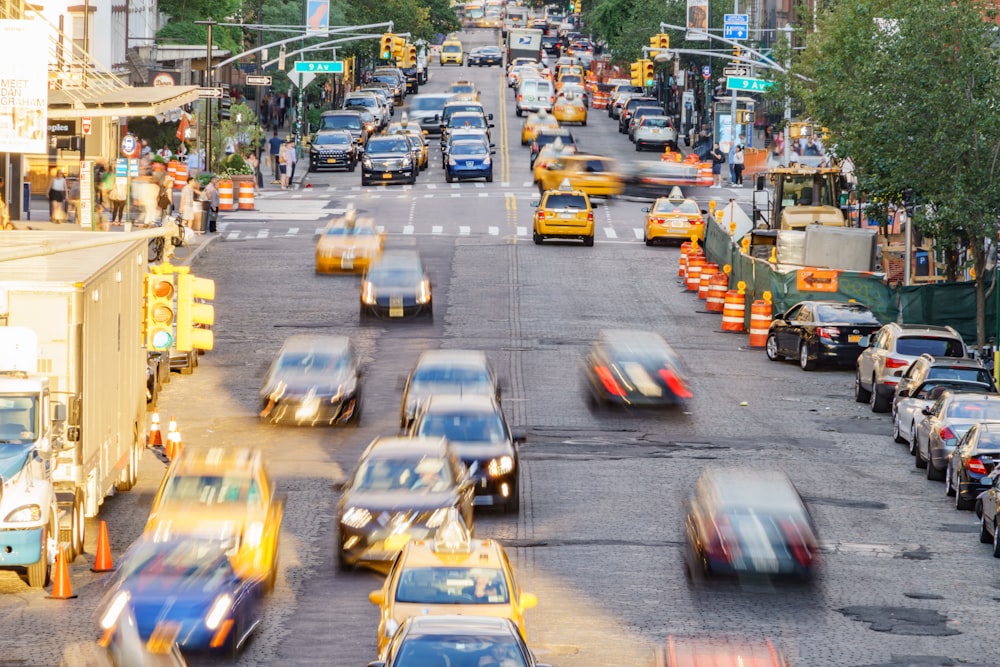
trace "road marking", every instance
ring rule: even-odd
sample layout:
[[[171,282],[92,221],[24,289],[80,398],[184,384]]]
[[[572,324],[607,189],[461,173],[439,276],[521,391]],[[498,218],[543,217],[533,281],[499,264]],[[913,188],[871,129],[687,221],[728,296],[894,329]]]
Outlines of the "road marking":
[[[488,234],[492,236],[496,236],[499,235],[499,228],[496,226],[489,226],[488,229]]]
[[[257,238],[260,239],[267,238],[269,234],[269,230],[263,229],[265,230],[260,230],[257,235]]]
[[[452,189],[459,189],[461,186],[461,184],[459,183],[452,183],[451,186]]]
[[[477,195],[481,198],[484,198],[489,197],[489,193],[485,193],[480,193]]]
[[[442,234],[443,232],[443,226],[432,226],[432,234]]]
[[[460,198],[462,194],[458,193],[454,193],[450,196],[453,198]]]
[[[609,227],[604,228],[604,232],[607,238],[612,239],[616,239],[617,235],[614,229]]]
[[[523,226],[518,226],[517,229],[517,236],[522,237],[526,237],[527,235],[527,228]]]
[[[321,235],[323,233],[324,229],[323,227],[317,227],[314,232],[314,235],[317,236]]]
[[[407,235],[412,235],[414,232],[414,226],[412,225],[405,225],[403,229],[402,234]]]
[[[235,240],[239,237],[240,233],[239,231],[233,231],[226,235],[226,240]]]
[[[485,184],[481,182],[475,182],[473,185],[477,188],[485,188]]]
[[[535,184],[533,182],[529,182],[527,181],[522,184],[522,187],[529,188],[534,187]]]
[[[642,228],[634,228],[633,231],[634,235],[637,240],[642,239],[644,235],[644,229]]]
[[[429,189],[435,189],[437,188],[437,184],[431,183],[429,183],[425,186]]]
[[[462,235],[470,235],[472,229],[468,226],[460,226],[459,229],[459,234]]]
[[[379,233],[385,233],[385,227],[382,225],[377,225],[376,228]]]
[[[287,230],[286,235],[289,236],[294,235],[298,233],[299,231],[299,227],[291,227]]]

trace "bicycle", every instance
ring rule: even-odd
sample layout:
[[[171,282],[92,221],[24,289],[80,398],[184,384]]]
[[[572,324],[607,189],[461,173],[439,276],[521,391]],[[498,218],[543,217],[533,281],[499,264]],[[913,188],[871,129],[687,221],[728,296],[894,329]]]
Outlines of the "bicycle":
[[[186,241],[188,229],[179,215],[175,213],[165,216],[156,223],[157,227],[162,227],[164,218],[169,219],[176,227],[177,233],[169,239],[172,249],[169,256],[184,259],[190,254],[190,248]],[[166,241],[165,237],[160,236],[149,239],[148,246],[148,263],[160,262],[165,259]]]

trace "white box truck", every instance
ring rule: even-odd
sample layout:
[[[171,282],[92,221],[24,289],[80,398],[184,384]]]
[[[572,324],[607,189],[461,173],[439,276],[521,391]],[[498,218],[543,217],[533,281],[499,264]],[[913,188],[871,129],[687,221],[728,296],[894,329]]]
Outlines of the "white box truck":
[[[147,269],[147,239],[141,238],[100,246],[0,262],[0,326],[31,328],[38,340],[37,372],[47,379],[51,400],[65,406],[65,422],[61,424],[62,438],[53,448],[52,475],[59,512],[59,540],[70,542],[70,559],[83,552],[85,517],[95,516],[107,495],[132,488],[137,478],[138,463],[146,443],[146,347],[142,336],[144,280]],[[19,244],[55,245],[66,240],[65,232],[7,232],[3,238],[4,250]],[[18,378],[6,378],[16,385]]]
[[[516,58],[523,57],[531,58],[538,61],[542,59],[541,41],[543,34],[540,29],[512,29],[507,32],[507,43],[506,56],[508,65]]]

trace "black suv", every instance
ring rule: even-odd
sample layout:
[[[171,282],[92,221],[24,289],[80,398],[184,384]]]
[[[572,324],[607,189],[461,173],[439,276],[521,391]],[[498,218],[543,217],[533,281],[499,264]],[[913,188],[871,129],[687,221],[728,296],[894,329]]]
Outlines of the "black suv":
[[[619,133],[623,134],[627,133],[632,112],[637,108],[641,106],[657,106],[657,98],[644,96],[637,96],[629,99],[623,106],[619,115]]]
[[[350,132],[356,143],[363,145],[367,142],[369,135],[367,128],[365,126],[363,115],[358,111],[346,110],[338,111],[326,111],[321,114],[318,130],[319,132],[327,130],[346,130]]]
[[[343,168],[353,173],[359,160],[358,144],[354,140],[353,136],[348,130],[325,130],[317,132],[312,141],[309,150],[309,171],[313,172],[321,169],[336,168]]]

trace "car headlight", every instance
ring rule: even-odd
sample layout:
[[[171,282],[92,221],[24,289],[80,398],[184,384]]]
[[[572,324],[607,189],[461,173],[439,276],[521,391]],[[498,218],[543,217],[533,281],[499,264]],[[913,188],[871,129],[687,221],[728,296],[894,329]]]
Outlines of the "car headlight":
[[[226,593],[219,596],[212,605],[205,619],[205,625],[210,630],[216,630],[231,610],[233,601],[230,595]]]
[[[362,163],[363,167],[368,168],[372,168],[373,164],[371,159],[367,156],[362,158]]]
[[[492,477],[498,477],[509,473],[513,471],[514,465],[513,458],[509,456],[503,456],[501,457],[490,460],[487,469],[488,474]]]
[[[249,523],[244,532],[243,541],[244,546],[255,548],[259,546],[263,535],[264,527],[263,522],[257,521]]]
[[[370,512],[363,508],[350,507],[345,511],[341,519],[341,523],[350,527],[357,529],[364,528],[373,518]]]
[[[125,608],[129,600],[129,593],[126,591],[121,591],[115,597],[105,613],[101,618],[99,623],[102,629],[107,630],[114,628],[122,612]]]
[[[452,157],[449,157],[448,160],[448,164],[451,166],[455,166],[457,165],[457,161]]]
[[[412,158],[409,156],[407,156],[402,159],[402,164],[403,168],[411,166],[412,162]]]
[[[361,296],[362,302],[368,305],[373,305],[376,303],[375,290],[373,284],[368,281],[364,281],[362,285]]]
[[[427,304],[431,299],[431,290],[429,280],[424,279],[420,284],[417,291],[416,300],[417,304]]]
[[[36,504],[31,504],[20,507],[7,515],[5,521],[13,523],[26,522],[36,522],[40,520],[42,512],[40,506]]]
[[[483,160],[483,165],[487,166],[491,164],[492,162],[491,158],[487,155]]]

